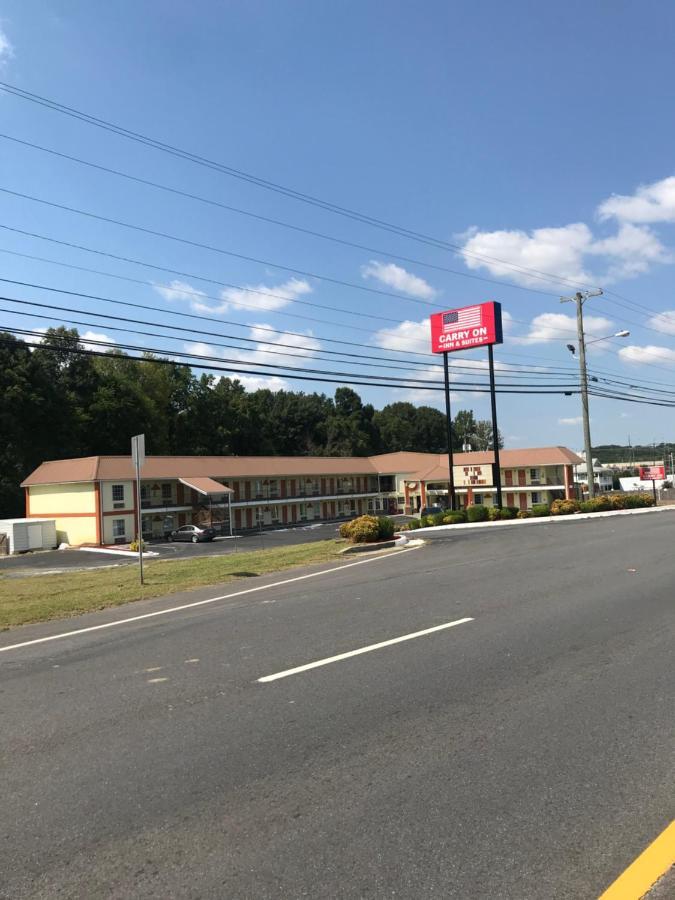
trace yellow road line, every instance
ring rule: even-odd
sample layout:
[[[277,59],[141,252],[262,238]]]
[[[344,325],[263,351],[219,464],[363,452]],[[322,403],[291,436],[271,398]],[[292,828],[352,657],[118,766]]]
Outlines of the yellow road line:
[[[613,883],[601,896],[598,900],[638,900],[644,896],[659,878],[667,872],[669,868],[675,864],[675,819]]]

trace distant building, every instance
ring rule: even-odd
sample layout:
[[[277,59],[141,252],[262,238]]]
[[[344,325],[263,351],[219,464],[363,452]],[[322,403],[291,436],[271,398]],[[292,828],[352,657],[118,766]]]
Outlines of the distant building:
[[[593,461],[593,474],[595,491],[600,493],[613,491],[614,483],[614,471],[609,467],[602,465],[599,460],[594,458]],[[583,493],[588,492],[588,487],[587,466],[584,458],[582,462],[574,467],[574,478]]]
[[[347,519],[363,513],[416,514],[422,507],[447,504],[449,479],[447,455],[401,451],[368,457],[147,457],[138,496],[131,457],[101,456],[44,462],[22,484],[26,494],[26,516],[55,518],[59,539],[72,545],[125,543],[135,537],[138,503],[142,514],[142,533],[145,538],[159,538],[181,525],[214,523],[222,532],[285,526],[327,520]],[[564,446],[500,451],[504,504],[523,509],[561,497],[575,497],[573,467],[582,460]],[[492,451],[455,454],[454,479],[460,505],[494,505],[496,491]]]

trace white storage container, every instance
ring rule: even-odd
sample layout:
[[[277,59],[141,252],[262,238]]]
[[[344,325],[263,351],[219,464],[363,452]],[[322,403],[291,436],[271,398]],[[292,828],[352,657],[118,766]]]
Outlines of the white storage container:
[[[0,532],[7,535],[10,554],[24,552],[29,550],[52,549],[57,546],[56,524],[54,519],[24,518],[20,519],[12,519],[0,520]]]

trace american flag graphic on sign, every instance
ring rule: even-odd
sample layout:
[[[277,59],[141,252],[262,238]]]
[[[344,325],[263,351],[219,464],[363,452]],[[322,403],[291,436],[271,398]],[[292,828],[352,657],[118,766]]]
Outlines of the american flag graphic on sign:
[[[463,328],[481,327],[482,323],[482,310],[481,305],[477,305],[457,310],[452,310],[443,314],[442,319],[443,332],[447,332]]]

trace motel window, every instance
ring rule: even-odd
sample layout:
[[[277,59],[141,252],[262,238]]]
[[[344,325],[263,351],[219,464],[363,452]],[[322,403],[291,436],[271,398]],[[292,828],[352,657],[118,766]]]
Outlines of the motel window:
[[[125,503],[124,494],[124,484],[113,484],[112,487],[112,494],[113,508],[123,508]]]
[[[542,502],[541,499],[541,494],[538,492],[532,492],[531,496],[531,500],[532,504],[538,504]]]
[[[302,503],[298,505],[299,515],[300,519],[305,519],[307,516],[306,508],[306,504]]]
[[[538,469],[532,468],[534,469],[530,469],[530,478],[532,482],[536,482],[540,480],[540,470]]]
[[[143,484],[141,486],[141,501],[145,501],[149,500],[149,489],[147,485]]]
[[[484,499],[482,494],[474,494],[474,504],[477,505],[483,505]]]
[[[162,500],[167,501],[171,501],[172,497],[172,485],[169,483],[162,483]]]
[[[124,538],[126,535],[126,528],[125,519],[114,519],[112,525],[114,538]]]

